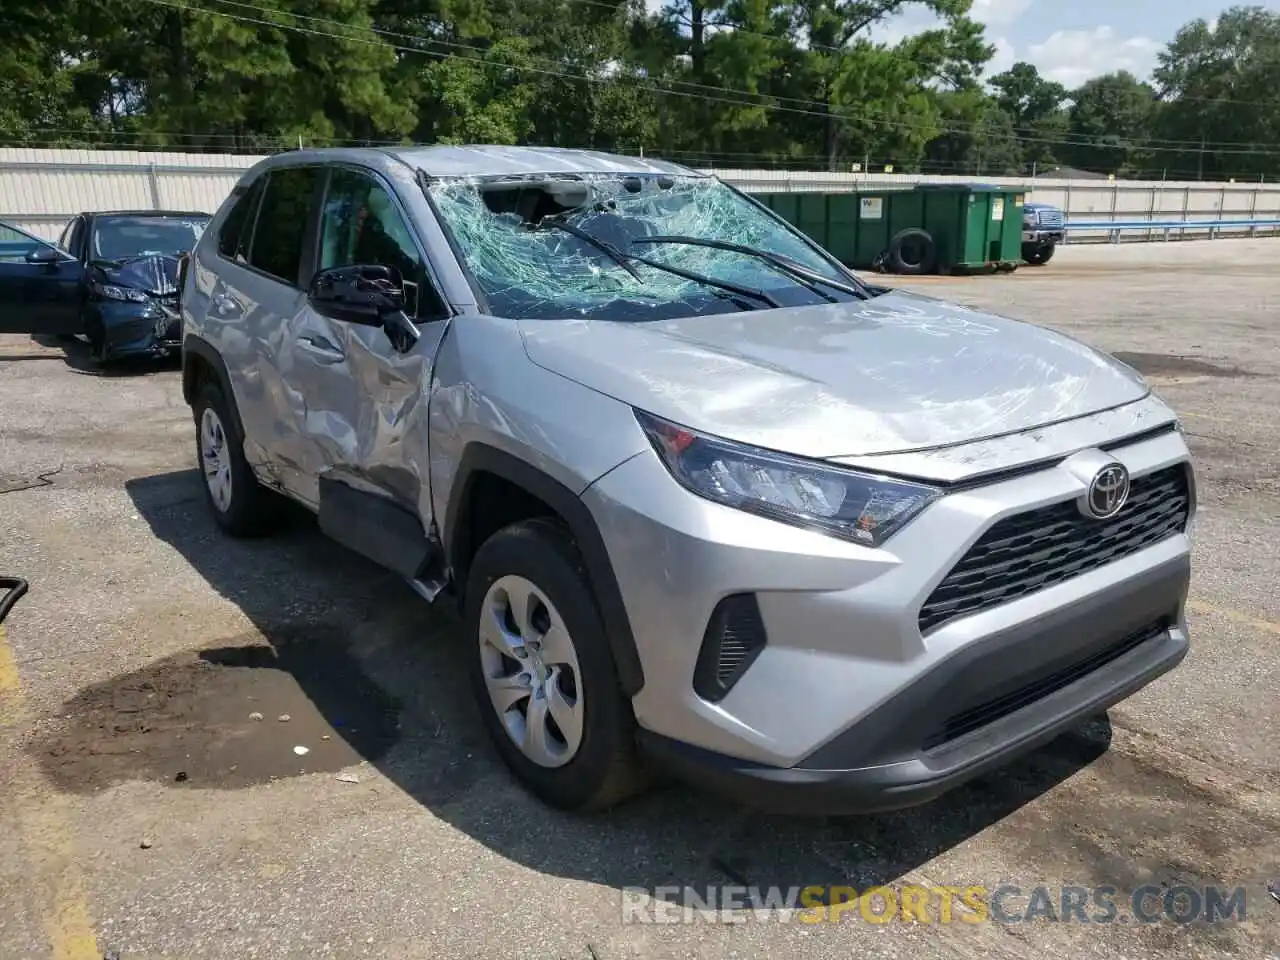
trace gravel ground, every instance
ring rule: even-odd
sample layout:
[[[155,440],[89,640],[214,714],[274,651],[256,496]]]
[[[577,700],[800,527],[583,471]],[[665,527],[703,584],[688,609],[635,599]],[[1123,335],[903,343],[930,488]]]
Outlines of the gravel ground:
[[[276,539],[244,543],[220,537],[205,513],[193,461],[193,430],[173,366],[99,374],[77,349],[0,336],[0,573],[31,581],[0,643],[0,884],[0,956],[225,958],[314,956],[543,958],[702,957],[1280,957],[1280,906],[1264,889],[1280,876],[1280,775],[1278,771],[1280,432],[1280,240],[1064,248],[1050,265],[1005,276],[909,281],[922,291],[1056,327],[1118,353],[1143,370],[1185,419],[1201,483],[1192,593],[1193,650],[1185,664],[1096,722],[1006,770],[915,811],[857,819],[796,821],[750,813],[674,786],[599,818],[576,819],[546,811],[513,785],[484,741],[459,678],[467,648],[450,617],[425,605],[398,581],[323,539],[304,516]],[[1216,923],[963,922],[865,922],[854,909],[839,923],[623,923],[625,888],[716,885],[1004,885],[1022,888],[1005,906],[1016,913],[1035,887],[1115,885],[1124,919],[1128,893],[1143,884],[1246,887],[1245,919]]]

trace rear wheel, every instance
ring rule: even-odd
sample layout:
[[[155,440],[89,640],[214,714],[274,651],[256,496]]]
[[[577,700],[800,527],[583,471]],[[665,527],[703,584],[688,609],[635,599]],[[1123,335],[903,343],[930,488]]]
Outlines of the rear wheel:
[[[610,807],[642,789],[647,780],[636,751],[634,714],[618,683],[616,669],[582,559],[567,531],[556,521],[535,518],[502,529],[482,545],[473,561],[466,589],[465,620],[468,636],[475,647],[471,657],[473,690],[487,730],[506,765],[525,786],[546,803],[565,810],[586,811]]]
[[[239,537],[257,536],[270,532],[274,527],[273,509],[278,498],[257,481],[244,455],[243,447],[234,429],[228,402],[218,384],[210,382],[202,386],[193,407],[197,440],[197,456],[201,471],[206,502],[219,526],[229,534]]]

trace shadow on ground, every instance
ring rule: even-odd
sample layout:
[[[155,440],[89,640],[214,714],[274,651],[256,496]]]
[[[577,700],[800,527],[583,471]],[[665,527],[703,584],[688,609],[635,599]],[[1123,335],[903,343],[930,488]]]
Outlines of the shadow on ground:
[[[257,630],[241,637],[193,638],[193,651],[82,691],[49,720],[35,750],[49,777],[65,789],[90,793],[126,779],[155,779],[183,788],[228,789],[310,771],[360,771],[366,761],[433,813],[504,857],[540,871],[621,888],[735,883],[761,885],[849,884],[858,888],[891,882],[1019,809],[1099,757],[1110,745],[1111,725],[1100,719],[991,777],[967,785],[925,808],[861,818],[800,821],[754,813],[680,786],[668,786],[598,818],[577,818],[548,811],[515,785],[489,746],[463,677],[470,648],[451,617],[423,603],[400,580],[325,539],[307,519],[271,539],[236,541],[219,534],[207,514],[198,473],[193,470],[129,481],[126,486],[140,516],[220,593],[247,614]]]
[[[160,358],[148,357],[126,357],[114,360],[105,365],[100,364],[93,356],[92,350],[87,341],[76,338],[37,334],[30,338],[41,347],[60,350],[63,362],[73,371],[82,375],[106,378],[116,378],[144,376],[175,369],[181,364],[177,355]],[[50,354],[30,354],[4,357],[8,360],[50,359]]]

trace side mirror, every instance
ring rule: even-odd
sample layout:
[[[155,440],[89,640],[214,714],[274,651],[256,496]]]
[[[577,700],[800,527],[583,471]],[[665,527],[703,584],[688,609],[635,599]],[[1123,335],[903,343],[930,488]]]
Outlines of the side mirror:
[[[405,302],[402,278],[394,268],[378,265],[355,265],[327,269],[316,274],[311,284],[308,298],[313,308],[322,315],[336,320],[373,326],[384,326],[387,316],[403,310]]]
[[[405,353],[418,341],[420,334],[415,324],[404,312],[406,303],[403,278],[395,268],[382,265],[354,265],[321,270],[313,279],[308,296],[311,306],[321,315],[339,321],[381,327],[396,350]]]
[[[26,262],[31,264],[56,265],[60,263],[64,259],[58,250],[52,247],[42,245],[29,252],[25,258]]]

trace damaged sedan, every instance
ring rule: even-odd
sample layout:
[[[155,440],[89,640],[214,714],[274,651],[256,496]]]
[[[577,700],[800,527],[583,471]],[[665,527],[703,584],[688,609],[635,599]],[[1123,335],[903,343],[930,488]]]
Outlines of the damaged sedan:
[[[176,353],[181,346],[181,324],[178,306],[180,265],[194,247],[210,218],[200,212],[127,211],[82,213],[68,223],[56,245],[8,224],[0,224],[0,331],[87,338],[95,359],[101,364],[133,356],[163,356]]]
[[[283,495],[316,512],[321,531],[397,574],[425,600],[457,603],[477,715],[512,773],[547,803],[573,810],[604,808],[638,791],[654,770],[670,770],[733,797],[778,809],[808,812],[866,811],[918,804],[1041,745],[1174,669],[1190,648],[1185,614],[1196,484],[1178,418],[1131,367],[1055,331],[905,291],[871,287],[763,205],[718,179],[670,163],[587,152],[530,148],[440,147],[299,151],[267,158],[247,171],[196,247],[183,289],[183,378],[205,498],[214,521],[233,537],[269,532]]]

